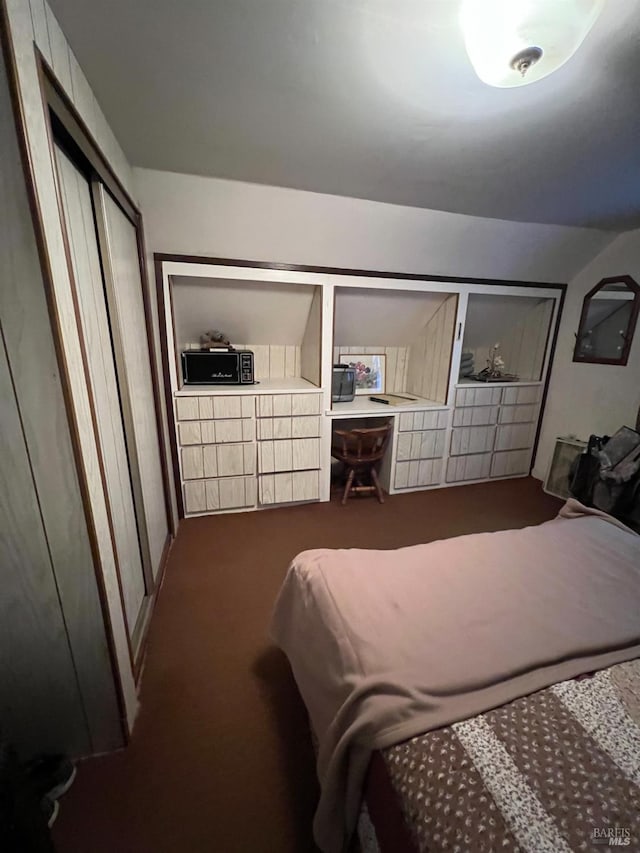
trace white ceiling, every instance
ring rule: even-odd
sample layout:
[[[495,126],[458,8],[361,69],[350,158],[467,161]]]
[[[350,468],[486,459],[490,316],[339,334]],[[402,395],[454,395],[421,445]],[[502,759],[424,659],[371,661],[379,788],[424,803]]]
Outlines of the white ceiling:
[[[577,54],[560,70],[533,85],[512,89],[494,89],[479,82],[468,62],[457,23],[458,0],[134,0],[51,0],[52,6],[120,142],[133,165],[169,171],[216,176],[509,220],[577,225],[622,230],[640,226],[640,60],[640,0],[608,0],[603,14]]]

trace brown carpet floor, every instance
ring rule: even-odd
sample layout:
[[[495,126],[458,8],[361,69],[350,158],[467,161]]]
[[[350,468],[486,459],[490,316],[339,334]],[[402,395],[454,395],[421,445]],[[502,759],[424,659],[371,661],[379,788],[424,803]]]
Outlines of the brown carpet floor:
[[[184,520],[172,551],[149,634],[147,658],[141,685],[141,711],[128,749],[81,763],[75,784],[63,799],[53,836],[59,853],[307,853],[314,850],[310,826],[318,792],[305,712],[284,657],[268,642],[267,631],[271,608],[289,562],[301,550],[317,547],[363,547],[387,549],[468,533],[519,527],[551,519],[562,503],[544,494],[538,480],[520,479],[389,497],[382,507],[373,498],[353,498],[345,508],[333,503]]]

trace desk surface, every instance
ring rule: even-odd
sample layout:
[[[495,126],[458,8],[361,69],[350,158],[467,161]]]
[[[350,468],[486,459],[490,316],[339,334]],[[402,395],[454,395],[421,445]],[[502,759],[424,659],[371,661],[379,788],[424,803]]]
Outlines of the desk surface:
[[[326,415],[333,417],[351,417],[355,416],[368,417],[392,416],[409,411],[440,410],[448,408],[445,404],[419,397],[415,402],[399,405],[385,404],[369,400],[367,395],[359,395],[349,402],[333,403],[332,408],[325,411]]]

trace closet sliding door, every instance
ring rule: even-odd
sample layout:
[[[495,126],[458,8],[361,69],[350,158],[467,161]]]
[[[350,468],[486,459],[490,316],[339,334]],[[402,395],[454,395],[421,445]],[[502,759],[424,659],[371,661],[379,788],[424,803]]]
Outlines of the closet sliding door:
[[[161,454],[155,409],[144,305],[136,229],[102,184],[96,180],[93,184],[93,193],[102,254],[107,299],[111,321],[117,372],[121,380],[121,389],[127,432],[135,446],[135,453],[131,455],[135,462],[134,488],[140,489],[135,503],[144,512],[145,528],[144,548],[148,551],[152,576],[155,580],[169,532],[163,480]]]
[[[136,512],[130,465],[122,414],[122,401],[117,379],[112,341],[112,328],[106,302],[90,186],[87,179],[56,145],[55,149],[65,223],[68,236],[82,336],[84,340],[91,395],[93,399],[95,423],[102,461],[104,482],[120,579],[121,592],[131,647],[135,650],[140,639],[141,617],[148,591],[143,568],[143,552],[140,533],[141,520]]]

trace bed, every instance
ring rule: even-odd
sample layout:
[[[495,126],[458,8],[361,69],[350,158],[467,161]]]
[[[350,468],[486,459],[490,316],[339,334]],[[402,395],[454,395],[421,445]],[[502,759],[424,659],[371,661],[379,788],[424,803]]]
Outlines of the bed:
[[[640,669],[640,537],[609,516],[569,500],[555,520],[522,530],[470,535],[392,551],[318,549],[298,554],[289,569],[273,613],[271,635],[288,657],[317,739],[321,794],[313,829],[319,848],[327,853],[347,850],[365,802],[375,830],[367,843],[386,850],[526,850],[535,853],[591,849],[618,832],[623,846],[640,846]]]

